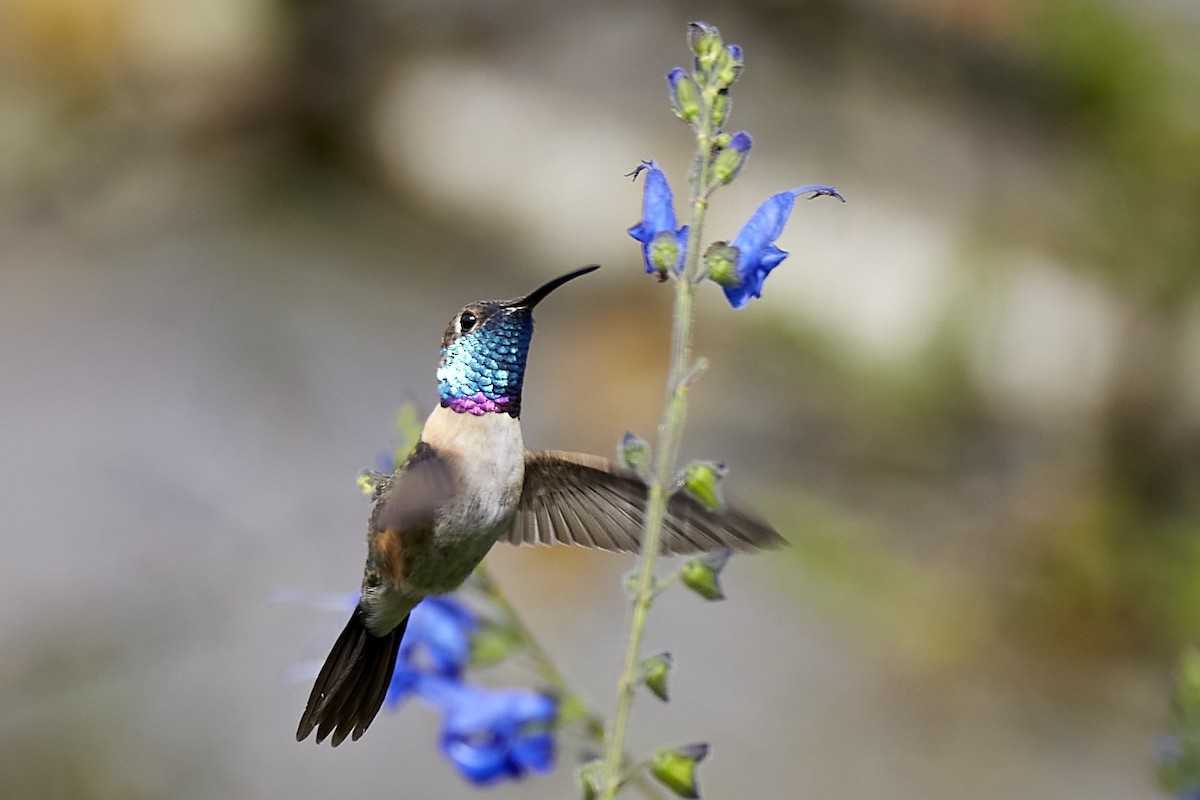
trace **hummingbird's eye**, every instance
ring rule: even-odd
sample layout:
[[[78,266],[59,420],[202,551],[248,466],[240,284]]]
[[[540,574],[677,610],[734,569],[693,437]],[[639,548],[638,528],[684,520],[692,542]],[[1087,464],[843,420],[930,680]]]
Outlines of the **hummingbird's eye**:
[[[459,328],[461,333],[466,333],[475,327],[477,320],[476,315],[470,311],[463,311],[459,318]]]

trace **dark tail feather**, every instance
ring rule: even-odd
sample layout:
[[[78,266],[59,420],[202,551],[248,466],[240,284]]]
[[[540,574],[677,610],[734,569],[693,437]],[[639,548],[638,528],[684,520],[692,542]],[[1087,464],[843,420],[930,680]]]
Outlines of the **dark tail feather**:
[[[356,741],[372,722],[382,705],[394,670],[399,647],[408,622],[407,617],[391,632],[381,637],[372,636],[365,624],[365,613],[360,605],[356,610],[335,643],[316,680],[297,730],[297,741],[303,741],[316,729],[316,742],[320,743],[332,732],[332,746],[337,746],[349,735]]]

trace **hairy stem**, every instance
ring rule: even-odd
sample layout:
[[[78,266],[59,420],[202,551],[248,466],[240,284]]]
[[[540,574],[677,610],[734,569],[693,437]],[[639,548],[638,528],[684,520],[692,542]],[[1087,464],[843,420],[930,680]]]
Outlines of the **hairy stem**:
[[[478,587],[486,596],[493,607],[500,611],[506,621],[518,634],[540,677],[560,698],[577,697],[552,657],[545,651],[523,619],[494,580],[485,564],[481,563],[475,570],[475,580]],[[602,741],[605,731],[603,720],[579,703],[583,712],[582,721],[586,735],[597,741]]]
[[[617,707],[607,734],[604,759],[600,772],[599,799],[612,800],[620,789],[625,736],[633,700],[637,687],[640,656],[649,609],[656,594],[655,572],[667,502],[674,487],[672,483],[687,410],[690,352],[693,317],[693,300],[700,273],[700,248],[703,218],[707,205],[706,188],[711,168],[711,148],[708,132],[700,132],[697,137],[699,159],[692,191],[692,210],[683,273],[677,276],[667,399],[659,431],[648,495],[640,562],[623,668],[617,683]]]

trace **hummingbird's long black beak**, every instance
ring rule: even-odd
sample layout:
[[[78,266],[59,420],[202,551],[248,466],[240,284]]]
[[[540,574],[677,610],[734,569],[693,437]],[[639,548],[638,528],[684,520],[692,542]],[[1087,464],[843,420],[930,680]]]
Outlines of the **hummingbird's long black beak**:
[[[553,279],[521,298],[504,303],[503,305],[509,308],[530,310],[539,302],[556,289],[567,282],[600,268],[600,264],[591,264]]]

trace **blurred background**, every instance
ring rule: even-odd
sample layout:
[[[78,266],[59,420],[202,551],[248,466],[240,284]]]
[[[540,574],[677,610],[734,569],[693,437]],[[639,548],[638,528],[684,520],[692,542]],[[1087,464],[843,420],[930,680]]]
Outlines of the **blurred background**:
[[[1200,630],[1200,9],[1189,0],[831,0],[640,4],[399,0],[6,0],[0,7],[0,479],[0,776],[9,798],[446,797],[474,794],[436,752],[437,715],[415,703],[381,717],[363,740],[334,750],[292,740],[310,685],[285,680],[290,667],[324,655],[343,622],[339,613],[269,600],[276,591],[348,592],[358,587],[368,506],[353,479],[390,447],[399,404],[432,405],[438,341],[448,317],[468,300],[515,296],[581,263],[606,265],[540,307],[523,413],[527,444],[610,454],[625,429],[652,435],[661,401],[670,292],[644,275],[626,228],[638,219],[641,189],[622,175],[653,157],[683,186],[690,136],[668,111],[665,72],[686,61],[685,22],[705,18],[747,53],[730,127],[752,132],[757,146],[739,182],[717,196],[707,234],[728,239],[767,194],[808,182],[834,183],[850,201],[800,203],[779,244],[792,253],[750,308],[734,314],[714,288],[702,298],[697,349],[714,365],[695,390],[686,453],[727,462],[730,490],[774,521],[794,546],[731,564],[721,605],[670,592],[653,615],[646,648],[675,654],[671,705],[643,697],[635,707],[633,747],[706,740],[715,748],[700,774],[706,798],[1154,798],[1154,738],[1165,726],[1174,659]],[[627,619],[620,581],[632,559],[579,551],[500,548],[491,555],[497,576],[595,709],[610,714]],[[495,798],[577,796],[572,773],[585,742],[565,737],[554,775],[490,790]]]

